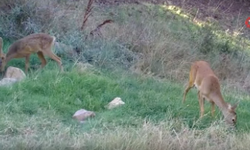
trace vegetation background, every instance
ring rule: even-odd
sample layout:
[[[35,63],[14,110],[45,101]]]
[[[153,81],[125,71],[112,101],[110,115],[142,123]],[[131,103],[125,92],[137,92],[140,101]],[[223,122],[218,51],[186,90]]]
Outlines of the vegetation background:
[[[0,115],[0,148],[6,149],[157,149],[248,149],[250,136],[249,124],[249,94],[250,84],[249,80],[250,60],[249,54],[250,46],[250,29],[246,28],[245,21],[250,15],[250,3],[246,0],[207,0],[203,1],[195,0],[119,0],[45,0],[41,1],[33,0],[0,0],[0,35],[4,40],[3,49],[6,53],[9,45],[16,40],[32,33],[44,32],[56,36],[58,43],[68,45],[65,50],[56,47],[54,52],[62,58],[65,69],[65,73],[58,73],[57,66],[52,60],[42,71],[37,66],[41,64],[36,56],[32,57],[31,62],[32,68],[25,80],[11,87],[0,87],[0,107],[2,111]],[[196,91],[192,90],[188,95],[186,103],[181,103],[182,95],[188,76],[191,62],[202,59],[209,62],[221,81],[222,92],[226,101],[232,103],[240,102],[237,112],[238,116],[237,130],[231,130],[226,127],[223,121],[222,115],[217,108],[215,119],[210,116],[210,105],[206,103],[206,116],[199,120],[199,109]],[[81,124],[72,119],[73,112],[82,108],[95,111],[97,116]],[[126,104],[121,107],[111,110],[106,110],[105,105],[118,95]],[[90,63],[94,68],[81,73],[75,66],[77,62]],[[24,68],[24,59],[11,60],[8,65]]]

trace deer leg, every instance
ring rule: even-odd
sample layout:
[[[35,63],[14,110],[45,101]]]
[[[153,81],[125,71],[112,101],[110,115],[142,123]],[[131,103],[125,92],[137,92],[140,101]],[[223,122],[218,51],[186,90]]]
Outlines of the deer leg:
[[[62,62],[61,63],[61,58],[54,54],[54,52],[53,54],[51,50],[47,50],[42,52],[51,58],[51,59],[55,60],[58,64],[58,66],[59,66],[61,71],[63,71]]]
[[[42,52],[38,52],[37,54],[39,58],[41,61],[41,68],[43,68],[47,63],[46,58],[45,60],[44,56]]]
[[[200,118],[202,118],[204,114],[204,100],[200,91],[198,91],[198,95],[200,110]]]
[[[6,62],[5,64],[5,60],[2,60],[1,68],[1,72],[3,72],[5,68]]]
[[[29,59],[30,59],[30,55],[27,55],[25,58],[25,73],[27,74],[29,66],[30,66]]]
[[[193,86],[188,85],[185,90],[184,92],[183,99],[182,103],[184,103],[186,98],[186,95],[188,92]]]
[[[215,108],[215,104],[212,100],[211,103],[211,113],[214,118]]]
[[[196,73],[197,67],[193,66],[191,66],[191,71],[189,73],[189,81],[187,86],[184,92],[183,99],[182,103],[183,102],[184,104],[186,97],[186,95],[191,88],[194,87],[195,77],[196,79]]]

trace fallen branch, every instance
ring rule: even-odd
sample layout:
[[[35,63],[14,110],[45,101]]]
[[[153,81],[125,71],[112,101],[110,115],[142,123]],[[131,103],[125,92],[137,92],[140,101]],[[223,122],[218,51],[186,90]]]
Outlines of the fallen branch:
[[[106,20],[102,23],[98,25],[95,29],[90,32],[90,35],[93,36],[95,35],[93,34],[96,34],[100,36],[102,36],[101,31],[100,32],[101,27],[102,27],[106,24],[115,22],[113,20],[109,19],[110,20]]]

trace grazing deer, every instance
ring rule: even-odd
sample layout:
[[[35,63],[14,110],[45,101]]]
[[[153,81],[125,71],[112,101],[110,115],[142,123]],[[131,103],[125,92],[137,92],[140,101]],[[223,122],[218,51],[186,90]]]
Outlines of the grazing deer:
[[[185,90],[183,97],[183,104],[185,101],[186,95],[191,88],[195,86],[198,90],[198,96],[200,108],[200,117],[203,117],[204,113],[204,98],[208,100],[211,104],[211,110],[212,116],[214,116],[215,108],[214,109],[214,104],[216,104],[222,112],[225,120],[227,124],[234,125],[236,124],[236,119],[237,119],[235,110],[237,106],[237,104],[233,106],[232,106],[228,103],[225,102],[223,98],[221,93],[219,80],[212,70],[207,62],[203,61],[196,61],[191,65],[191,69],[189,75],[189,82]]]
[[[3,73],[6,64],[12,59],[15,58],[23,58],[23,56],[26,60],[25,65],[25,73],[27,73],[29,67],[29,63],[30,55],[33,53],[37,53],[38,56],[41,61],[41,67],[43,68],[46,64],[47,63],[45,58],[44,55],[46,55],[57,62],[59,67],[62,72],[63,70],[62,63],[60,57],[59,57],[52,52],[52,45],[53,47],[55,41],[55,37],[44,33],[39,33],[37,34],[32,34],[20,39],[16,41],[10,46],[8,51],[6,55],[4,54],[2,49],[0,49],[0,56],[1,60],[0,61],[1,70]],[[0,47],[2,44],[2,39],[0,39]]]

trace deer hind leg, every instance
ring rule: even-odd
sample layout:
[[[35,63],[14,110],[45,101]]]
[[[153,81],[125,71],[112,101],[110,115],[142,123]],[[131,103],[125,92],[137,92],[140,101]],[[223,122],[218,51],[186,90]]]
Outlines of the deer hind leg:
[[[29,59],[30,61],[30,55],[27,55],[25,58],[25,73],[27,74],[29,66],[30,66]]]
[[[63,71],[62,62],[61,63],[61,58],[56,55],[50,50],[46,50],[42,52],[51,58],[51,59],[55,60],[58,64],[58,66],[59,66],[61,71]]]
[[[184,103],[186,98],[186,95],[188,92],[194,85],[192,85],[189,83],[184,92],[183,99],[182,103]]]
[[[37,54],[39,58],[41,61],[41,68],[43,68],[47,63],[46,58],[45,60],[44,56],[42,52],[38,52]]]
[[[189,81],[187,86],[184,92],[183,99],[182,103],[183,102],[184,104],[186,97],[186,95],[191,88],[194,87],[195,78],[196,78],[197,67],[195,66],[191,66],[191,69],[189,75]]]
[[[204,99],[200,91],[198,91],[198,97],[200,109],[200,117],[201,119],[204,115]]]

